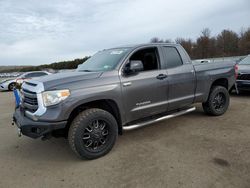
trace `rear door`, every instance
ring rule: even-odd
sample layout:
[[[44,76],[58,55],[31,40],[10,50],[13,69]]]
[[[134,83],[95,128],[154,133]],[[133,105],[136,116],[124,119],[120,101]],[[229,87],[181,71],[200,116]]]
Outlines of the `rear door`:
[[[193,103],[195,90],[195,74],[193,66],[190,61],[189,61],[185,58],[181,58],[186,54],[180,54],[179,52],[178,46],[162,46],[162,50],[164,55],[164,61],[167,69],[168,83],[168,100],[169,104],[168,106],[168,110],[172,110],[187,106]]]

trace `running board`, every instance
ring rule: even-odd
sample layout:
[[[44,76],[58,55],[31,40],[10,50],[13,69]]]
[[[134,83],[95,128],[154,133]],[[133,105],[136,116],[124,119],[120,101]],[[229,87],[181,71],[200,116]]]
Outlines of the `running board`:
[[[123,126],[123,130],[126,131],[133,130],[147,125],[158,122],[168,119],[173,118],[178,116],[183,115],[196,110],[196,109],[197,108],[194,107],[184,110],[176,112],[175,113],[164,116],[163,116],[159,118],[154,119],[140,123],[139,123],[132,125],[127,126]]]

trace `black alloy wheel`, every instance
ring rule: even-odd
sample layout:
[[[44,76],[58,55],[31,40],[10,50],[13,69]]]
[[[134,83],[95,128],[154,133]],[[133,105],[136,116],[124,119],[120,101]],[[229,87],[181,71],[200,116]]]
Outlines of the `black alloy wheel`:
[[[217,94],[214,98],[213,102],[213,106],[215,110],[219,110],[223,109],[226,103],[226,95],[225,97],[224,93],[221,92]]]
[[[85,148],[92,152],[100,150],[104,147],[107,142],[109,134],[109,126],[107,122],[104,120],[98,119],[96,120],[95,120],[89,125],[85,128],[83,135],[83,141]]]
[[[69,129],[68,136],[69,144],[71,148],[80,158],[89,159],[95,159],[105,155],[112,149],[116,141],[118,134],[118,126],[116,120],[112,114],[104,110],[96,108],[90,108],[92,109],[87,109],[82,112],[75,118],[71,124]]]
[[[222,86],[213,86],[211,89],[210,93],[206,102],[202,103],[203,109],[205,112],[206,113],[210,115],[217,116],[224,114],[227,110],[229,106],[230,102],[230,96],[228,91],[227,88],[226,88]]]

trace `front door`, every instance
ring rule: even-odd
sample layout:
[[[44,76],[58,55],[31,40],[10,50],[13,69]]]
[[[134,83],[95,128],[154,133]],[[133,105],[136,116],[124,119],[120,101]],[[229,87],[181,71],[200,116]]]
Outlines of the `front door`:
[[[167,92],[168,94],[166,71],[161,69],[160,60],[158,50],[155,46],[155,48],[148,48],[139,50],[133,54],[130,58],[128,62],[132,60],[140,60],[143,64],[144,70],[132,75],[126,75],[122,74],[120,78],[122,87],[123,102],[126,112],[126,117],[128,122],[146,117],[163,112],[167,110]]]

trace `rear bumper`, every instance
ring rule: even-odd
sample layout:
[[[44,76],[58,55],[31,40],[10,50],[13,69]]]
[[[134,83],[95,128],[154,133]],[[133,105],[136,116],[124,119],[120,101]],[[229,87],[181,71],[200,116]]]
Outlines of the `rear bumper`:
[[[13,116],[13,120],[17,126],[19,128],[20,128],[22,134],[29,137],[34,138],[38,138],[53,131],[53,130],[62,129],[66,127],[67,121],[55,122],[48,122],[34,121],[26,117],[23,112],[21,112],[20,108],[17,108]]]
[[[239,90],[249,90],[250,92],[250,79],[249,81],[247,80],[238,80],[236,81],[237,87]]]

